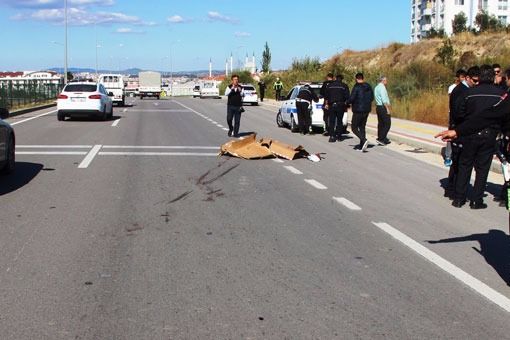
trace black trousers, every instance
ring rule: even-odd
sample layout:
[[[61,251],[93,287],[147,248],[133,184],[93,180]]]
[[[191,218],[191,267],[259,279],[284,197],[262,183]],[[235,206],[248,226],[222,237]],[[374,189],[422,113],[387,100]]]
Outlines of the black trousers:
[[[233,130],[234,135],[237,136],[239,132],[241,115],[241,107],[237,106],[227,105],[227,123],[229,127],[229,131],[232,132]],[[234,125],[231,124],[234,119]]]
[[[261,90],[260,93],[260,97],[261,101],[263,101],[265,94],[265,92]]]
[[[448,185],[446,189],[446,191],[453,194],[455,192],[455,188],[459,167],[459,161],[460,155],[463,149],[464,148],[460,146],[461,144],[459,140],[458,142],[454,143],[451,144],[452,151],[451,156],[451,160],[452,162],[449,170],[448,179]]]
[[[276,91],[275,89],[275,97],[276,101],[279,101],[280,100],[281,90],[277,89]]]
[[[336,136],[340,137],[344,129],[342,121],[345,110],[345,105],[333,103],[329,107],[329,125],[328,127],[330,136]]]
[[[367,121],[369,114],[370,113],[357,112],[353,112],[351,124],[351,128],[353,132],[360,140],[360,145],[362,145],[366,140],[366,129],[365,131]]]
[[[377,105],[376,107],[376,111],[378,118],[378,140],[383,141],[387,139],[387,136],[389,131],[391,127],[391,115],[389,115],[387,110],[385,106],[383,105],[381,106]]]
[[[459,156],[458,174],[455,183],[455,199],[460,200],[466,200],[467,189],[473,168],[475,169],[476,175],[471,200],[476,202],[482,200],[486,185],[488,174],[495,150],[495,144],[497,131],[493,129],[485,129],[482,132],[468,136],[463,139],[463,149]]]
[[[311,122],[311,118],[309,110],[309,104],[306,102],[296,102],[296,105],[298,117],[298,124],[301,132],[304,133],[308,133],[310,128]]]
[[[325,124],[325,129],[323,129],[329,133],[329,109],[327,109],[323,108],[323,120]]]

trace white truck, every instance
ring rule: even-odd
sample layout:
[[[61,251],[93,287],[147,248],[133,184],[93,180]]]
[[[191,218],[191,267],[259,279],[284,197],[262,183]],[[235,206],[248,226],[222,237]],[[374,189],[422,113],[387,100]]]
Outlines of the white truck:
[[[123,76],[120,74],[101,74],[99,77],[99,83],[103,84],[108,94],[109,93],[113,93],[112,102],[118,105],[123,106],[125,105],[125,91],[124,93],[125,84],[123,80]]]
[[[201,84],[200,91],[200,98],[221,98],[219,92],[219,87],[218,89],[219,82],[215,81],[205,81]]]
[[[145,97],[156,97],[159,101],[162,90],[161,84],[162,84],[161,78],[161,74],[158,72],[149,71],[139,72],[139,91],[140,99],[143,99]]]

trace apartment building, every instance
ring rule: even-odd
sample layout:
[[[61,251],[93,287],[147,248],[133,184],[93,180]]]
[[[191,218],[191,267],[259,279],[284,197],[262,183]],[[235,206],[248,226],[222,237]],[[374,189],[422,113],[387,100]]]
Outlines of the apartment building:
[[[452,22],[455,16],[463,11],[467,18],[467,26],[474,27],[476,15],[482,10],[486,11],[491,15],[495,15],[503,24],[508,25],[510,22],[510,0],[411,0],[411,42],[417,42],[422,38],[427,36],[431,29],[439,30],[443,28],[447,35],[452,35]]]

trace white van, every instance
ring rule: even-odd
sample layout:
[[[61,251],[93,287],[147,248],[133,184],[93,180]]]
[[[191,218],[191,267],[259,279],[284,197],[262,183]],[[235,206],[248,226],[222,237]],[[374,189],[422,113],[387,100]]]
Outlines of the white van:
[[[120,74],[101,74],[99,77],[99,83],[103,84],[106,89],[107,93],[113,93],[113,97],[111,97],[112,101],[118,105],[123,106],[125,105],[125,94],[124,89],[125,85],[123,80],[123,76]]]
[[[202,85],[200,89],[200,98],[221,98],[219,93],[218,82],[212,81],[207,81],[202,83]]]

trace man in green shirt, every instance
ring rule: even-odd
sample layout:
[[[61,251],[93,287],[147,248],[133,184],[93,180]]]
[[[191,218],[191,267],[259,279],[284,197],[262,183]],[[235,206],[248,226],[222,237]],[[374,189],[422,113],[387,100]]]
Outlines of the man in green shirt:
[[[281,92],[283,88],[283,84],[280,79],[281,78],[276,78],[276,80],[273,86],[273,88],[275,91],[275,97],[276,101],[279,101],[280,99]]]
[[[383,146],[391,143],[387,136],[391,126],[391,107],[390,102],[386,88],[387,80],[386,76],[380,76],[378,85],[374,88],[374,97],[376,104],[376,111],[378,118],[378,137],[376,140],[378,144]]]

